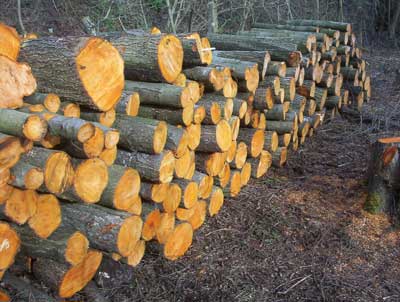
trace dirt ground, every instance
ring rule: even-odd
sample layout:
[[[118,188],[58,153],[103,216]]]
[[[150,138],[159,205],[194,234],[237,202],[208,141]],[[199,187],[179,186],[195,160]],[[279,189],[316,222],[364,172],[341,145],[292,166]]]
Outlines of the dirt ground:
[[[148,255],[137,268],[129,271],[117,270],[110,275],[112,280],[103,278],[97,281],[103,286],[103,293],[112,301],[354,301],[400,301],[400,231],[384,216],[372,216],[361,209],[366,195],[366,172],[369,142],[378,136],[399,134],[398,118],[400,99],[400,52],[377,51],[366,55],[372,69],[373,100],[363,108],[364,114],[374,115],[374,122],[366,124],[340,117],[323,125],[299,152],[290,155],[289,161],[285,169],[273,170],[260,180],[252,180],[236,199],[228,199],[218,217],[207,220],[205,224],[195,235],[193,245],[183,258],[175,262],[170,262],[154,255]]]
[[[366,124],[340,117],[322,126],[300,151],[291,154],[286,168],[271,171],[262,179],[252,180],[236,199],[228,199],[217,217],[207,220],[204,226],[195,234],[193,244],[188,253],[180,260],[172,262],[148,253],[136,269],[116,269],[112,271],[105,268],[110,278],[101,277],[96,280],[107,300],[116,302],[131,301],[400,301],[400,231],[384,216],[373,216],[361,210],[366,194],[366,168],[368,160],[368,144],[374,137],[399,133],[400,97],[400,52],[377,51],[366,55],[372,69],[373,100],[363,108],[365,113],[374,116],[373,122]]]

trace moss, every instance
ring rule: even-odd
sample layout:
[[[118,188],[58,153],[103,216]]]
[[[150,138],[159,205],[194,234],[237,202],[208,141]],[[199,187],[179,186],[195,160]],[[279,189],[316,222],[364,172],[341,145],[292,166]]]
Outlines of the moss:
[[[382,207],[382,202],[380,194],[379,194],[375,192],[373,193],[368,194],[366,201],[364,205],[364,209],[368,212],[375,214],[379,213]]]

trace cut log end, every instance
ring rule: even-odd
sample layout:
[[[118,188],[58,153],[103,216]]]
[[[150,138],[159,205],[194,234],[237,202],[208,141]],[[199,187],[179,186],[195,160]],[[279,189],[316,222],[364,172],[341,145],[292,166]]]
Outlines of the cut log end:
[[[233,197],[237,196],[240,192],[241,188],[241,175],[239,171],[236,171],[232,173],[232,174],[230,182],[229,187],[230,196]]]
[[[238,145],[235,157],[234,162],[236,168],[241,169],[244,165],[246,161],[248,152],[247,147],[247,146],[244,142],[240,142]]]
[[[158,154],[162,152],[164,148],[166,141],[167,137],[167,133],[168,129],[167,125],[165,122],[161,121],[162,122],[159,122],[154,132],[153,141],[153,150],[155,154]]]
[[[117,243],[118,250],[121,255],[125,257],[129,256],[135,247],[135,245],[140,238],[142,233],[143,221],[139,216],[132,216],[125,219],[121,226],[119,230],[118,236]]]
[[[160,71],[164,79],[169,83],[174,82],[181,72],[182,68],[183,60],[183,50],[182,45],[179,39],[172,35],[166,35],[162,37],[158,46],[158,53],[157,55],[158,59],[158,63]]]
[[[55,152],[48,157],[45,167],[44,174],[44,182],[47,188],[50,192],[55,194],[62,193],[67,187],[71,185],[72,179],[74,173],[70,158],[65,152]]]
[[[8,248],[0,248],[0,271],[7,269],[14,261],[16,255],[19,250],[20,244],[20,240],[16,232],[11,228],[9,224],[0,222],[0,246]]]
[[[172,180],[175,166],[175,158],[172,152],[170,151],[164,153],[162,161],[161,160],[159,175],[160,175],[159,180],[162,183],[168,183]]]
[[[108,172],[107,165],[100,159],[95,158],[93,159],[89,159],[84,161],[77,167],[75,171],[74,184],[74,188],[78,196],[85,202],[90,203],[94,203],[99,201],[102,193],[107,185],[108,181]]]
[[[182,223],[177,226],[173,231],[166,242],[164,248],[164,255],[167,259],[171,260],[175,260],[184,255],[188,249],[192,245],[193,231],[192,226],[188,223]]]
[[[40,194],[37,201],[36,211],[34,215],[29,219],[29,225],[34,232],[41,238],[47,238],[57,229],[61,222],[61,209],[58,200],[54,195],[50,194]]]
[[[245,73],[245,77],[247,90],[253,93],[254,93],[257,88],[259,84],[259,77],[258,64],[256,64],[251,68],[246,69]]]
[[[247,185],[251,177],[251,171],[252,169],[251,164],[246,162],[243,166],[241,170],[241,186],[243,186]]]
[[[17,60],[20,48],[21,40],[15,28],[11,27],[8,26],[3,23],[0,23],[0,55],[3,55],[15,61]]]
[[[139,110],[140,104],[140,97],[139,93],[135,92],[131,93],[133,94],[130,94],[128,102],[125,109],[126,109],[125,113],[130,116],[137,116]]]
[[[157,230],[156,235],[157,241],[161,244],[165,244],[173,231],[175,226],[175,214],[173,213],[162,213],[161,215],[160,224]]]
[[[186,187],[183,193],[183,197],[184,207],[187,208],[191,208],[197,203],[198,199],[198,184],[195,182],[190,182]]]
[[[39,141],[46,135],[47,131],[47,123],[44,119],[37,115],[30,115],[26,120],[23,127],[23,133],[26,138],[31,140],[34,141]]]
[[[94,106],[101,111],[109,111],[118,101],[124,87],[124,62],[117,49],[113,47],[111,43],[99,38],[90,38],[80,52],[76,58],[76,64],[81,81],[89,96],[90,96]],[[100,77],[97,75],[103,75]]]
[[[195,150],[198,146],[200,144],[201,134],[201,125],[199,124],[193,124],[187,127],[186,128],[187,135],[188,141],[188,146],[191,150]]]
[[[73,234],[69,238],[67,242],[67,246],[65,252],[65,258],[67,262],[74,266],[77,265],[82,262],[85,258],[88,252],[89,244],[89,242],[85,235],[78,231]]]
[[[126,168],[126,169],[119,181],[115,189],[114,196],[114,200],[113,202],[116,209],[131,211],[134,206],[139,202],[140,198],[138,200],[138,196],[140,189],[140,185],[141,183],[139,173],[134,169],[130,168]],[[134,214],[140,214],[139,212]]]
[[[127,264],[133,267],[136,267],[141,261],[145,253],[145,250],[146,244],[144,240],[139,240],[136,244],[134,249],[131,254],[127,257]]]
[[[107,166],[111,166],[114,162],[116,160],[117,154],[117,146],[114,147],[110,149],[104,149],[99,156],[100,159],[104,161]]]
[[[63,298],[67,298],[73,296],[77,292],[84,288],[94,276],[101,263],[102,257],[102,253],[98,251],[89,251],[83,261],[69,269],[65,275],[64,275],[59,288],[59,296]]]
[[[224,120],[222,120],[217,124],[216,129],[216,137],[217,143],[221,151],[227,151],[229,148],[232,142],[232,135],[231,128],[228,122]]]
[[[259,156],[263,149],[264,145],[265,138],[264,135],[264,131],[262,130],[257,130],[254,134],[251,140],[251,142],[250,153],[252,157],[256,157]]]
[[[26,172],[24,179],[24,182],[26,189],[36,190],[37,189],[43,184],[44,180],[44,175],[42,170],[38,168],[33,168]]]
[[[181,201],[182,194],[182,190],[179,185],[175,184],[170,184],[167,195],[163,202],[163,209],[168,213],[174,213],[178,207]]]
[[[155,209],[147,215],[144,222],[142,232],[142,237],[145,241],[149,241],[153,239],[156,235],[156,234],[161,222],[161,215],[159,209]]]

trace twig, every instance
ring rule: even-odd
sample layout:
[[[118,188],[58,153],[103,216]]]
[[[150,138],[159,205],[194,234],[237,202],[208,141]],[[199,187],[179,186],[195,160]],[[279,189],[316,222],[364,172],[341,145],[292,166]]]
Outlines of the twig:
[[[291,290],[312,276],[310,275],[308,275],[304,277],[291,286],[286,290],[282,292],[277,292],[277,294],[285,295],[286,294]]]
[[[21,30],[24,36],[26,35],[26,31],[24,25],[23,25],[21,9],[21,0],[18,0],[17,3],[17,7],[18,19]]]

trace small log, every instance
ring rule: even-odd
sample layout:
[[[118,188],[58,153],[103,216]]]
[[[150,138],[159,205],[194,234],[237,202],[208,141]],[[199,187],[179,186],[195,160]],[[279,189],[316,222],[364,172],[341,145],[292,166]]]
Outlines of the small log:
[[[183,179],[174,179],[172,183],[176,184],[180,187],[182,191],[181,200],[180,199],[179,205],[184,207],[185,208],[189,209],[193,207],[197,204],[198,200],[198,186],[197,182]]]
[[[290,143],[292,138],[292,134],[290,133],[286,133],[278,136],[279,143],[278,146],[281,147],[288,147]],[[274,153],[276,151],[275,149]]]
[[[210,195],[212,192],[214,181],[213,177],[206,174],[200,173],[202,172],[195,171],[193,176],[192,179],[194,181],[198,184],[198,197],[202,199],[206,199],[210,197]]]
[[[162,203],[165,199],[167,197],[169,185],[168,183],[155,184],[147,182],[142,181],[141,184],[139,193],[142,199],[149,201],[152,201],[156,203]]]
[[[210,196],[207,200],[208,206],[208,212],[211,217],[215,216],[219,212],[223,205],[224,201],[224,195],[222,189],[218,187],[214,186],[212,186],[212,191]]]
[[[266,130],[269,131],[276,131],[279,135],[287,133],[291,133],[293,130],[297,128],[297,120],[295,121],[270,121],[267,123],[267,127]]]
[[[122,93],[120,98],[118,102],[115,107],[115,110],[117,113],[124,114],[131,116],[137,116],[137,115],[141,100],[139,92],[133,91],[135,92],[124,90]]]
[[[220,152],[208,153],[196,152],[195,160],[196,162],[196,169],[211,176],[217,176],[222,170],[224,166],[225,160],[225,154]]]
[[[62,115],[66,117],[72,117],[79,118],[80,116],[80,106],[77,104],[69,102],[62,102],[61,101],[60,108],[57,112],[57,114]]]
[[[248,154],[252,157],[258,157],[261,152],[263,149],[265,139],[264,135],[264,131],[259,129],[252,129],[244,128],[239,131],[239,134],[237,140],[240,141],[244,142],[248,147]]]
[[[188,131],[185,130],[171,125],[168,125],[167,139],[166,140],[165,149],[173,151],[174,154],[176,158],[179,158],[183,156],[187,151],[187,150],[189,143],[189,136]]]
[[[224,166],[220,173],[217,176],[214,181],[216,185],[222,188],[227,187],[225,186],[229,183],[231,171],[229,163],[225,162]]]
[[[302,86],[297,87],[296,91],[298,94],[303,96],[307,98],[312,98],[315,96],[315,92],[316,86],[315,82],[311,80],[305,80]]]
[[[275,152],[277,149],[279,145],[279,138],[277,132],[273,131],[265,131],[265,139],[263,149],[264,150],[271,152]]]
[[[285,62],[279,61],[271,61],[268,65],[267,72],[266,70],[266,75],[273,76],[285,77],[286,75],[286,71],[287,67]]]
[[[149,83],[143,82],[125,81],[125,91],[131,93],[135,92],[139,93],[140,97],[140,102],[142,105],[151,106],[165,107],[176,108],[185,108],[192,105],[193,103],[191,99],[191,90],[187,87],[179,87],[163,83]]]
[[[180,178],[184,178],[188,172],[194,159],[194,151],[192,151],[188,149],[186,149],[186,151],[183,156],[179,157],[181,158],[176,158],[175,163],[175,169],[174,171],[175,177]]]
[[[342,105],[342,97],[340,96],[330,96],[326,98],[325,106],[327,109],[331,109],[336,108],[340,109]]]
[[[131,167],[137,170],[142,178],[152,182],[160,183],[168,183],[172,180],[174,171],[175,161],[174,154],[170,151],[165,151],[161,154],[155,155],[151,155],[143,153],[136,151],[129,152],[121,150],[118,150],[116,159],[115,163],[120,165],[125,166]]]
[[[291,101],[294,99],[296,92],[296,82],[294,78],[288,77],[284,77],[286,78],[280,78],[280,87],[284,89],[284,93],[285,93],[284,97],[284,101]]]
[[[166,198],[162,201],[163,211],[167,213],[174,214],[181,202],[182,195],[182,191],[181,187],[177,184],[170,184],[168,188],[168,192]]]
[[[227,152],[226,158],[226,162],[229,163],[233,161],[235,157],[237,149],[237,141],[235,140],[233,141],[232,141],[231,145],[228,151]]]
[[[15,165],[19,161],[21,153],[25,152],[23,148],[24,141],[28,141],[28,140],[0,133],[0,165],[5,168],[9,168]]]
[[[192,227],[193,230],[196,230],[201,227],[204,223],[206,217],[207,211],[207,202],[202,200],[196,203],[196,205],[189,209],[182,208],[178,208],[176,212],[177,219],[181,221],[185,221],[189,223]]]
[[[267,152],[269,151],[263,150],[258,158],[250,158],[246,161],[251,165],[251,176],[254,178],[259,178],[266,174],[272,163],[272,158],[271,153]]]
[[[272,165],[277,168],[279,168],[283,166],[286,163],[287,159],[287,148],[285,147],[279,147],[276,152],[275,151],[272,155]]]
[[[231,162],[230,163],[231,167],[235,169],[242,169],[246,162],[248,151],[247,146],[244,142],[240,142],[237,147],[235,157],[233,161]]]
[[[209,91],[219,91],[224,88],[225,82],[223,72],[214,67],[197,66],[193,68],[188,69],[184,69],[183,72],[186,76],[186,77],[195,81],[203,83],[206,90]]]
[[[304,20],[299,19],[295,20],[287,20],[286,23],[291,25],[310,26],[317,26],[321,28],[329,28],[342,31],[343,32],[351,32],[352,30],[352,25],[349,23],[338,22],[334,21],[316,20]]]
[[[28,103],[32,105],[43,105],[45,109],[49,111],[49,112],[56,113],[59,111],[61,103],[60,99],[56,94],[50,93],[47,94],[43,93],[35,93],[31,95],[24,98],[24,102]]]
[[[197,148],[200,143],[200,140],[202,129],[201,125],[197,124],[193,124],[187,127],[186,126],[186,131],[188,139],[188,145],[189,149],[194,150]]]
[[[289,110],[291,102],[285,102],[282,104],[275,104],[273,108],[269,110],[265,110],[264,113],[267,120],[285,120],[286,116],[286,114]]]
[[[316,87],[315,94],[314,98],[316,102],[317,110],[323,110],[323,108],[324,108],[328,93],[327,89],[325,88]]]
[[[240,193],[241,187],[241,175],[240,171],[233,171],[233,173],[231,173],[231,177],[228,184],[225,188],[222,189],[224,193],[224,195],[226,195],[230,197],[234,197],[238,195]]]
[[[228,150],[231,144],[232,140],[232,135],[231,128],[228,122],[222,119],[217,125],[207,125],[203,126],[200,138],[200,143],[196,150],[203,152],[223,152]]]
[[[194,106],[189,106],[183,109],[173,109],[161,108],[146,106],[140,106],[138,113],[138,116],[144,118],[157,120],[161,120],[173,125],[182,125],[189,126],[193,122],[194,112]]]
[[[204,106],[197,104],[196,103],[194,107],[193,118],[193,123],[197,124],[201,124],[204,119],[205,119],[206,115],[206,111]]]
[[[259,88],[255,91],[253,100],[252,105],[254,109],[263,110],[269,109],[268,110],[272,109],[274,105],[273,94],[272,89],[269,87],[265,88]]]
[[[48,128],[46,121],[42,118],[36,115],[29,114],[21,112],[15,110],[5,109],[0,109],[0,132],[11,135],[20,137],[24,137],[30,140],[35,141],[39,141],[46,135]]]
[[[38,83],[38,90],[41,92],[57,94],[61,99],[71,100],[96,110],[105,111],[110,110],[118,101],[122,92],[124,77],[123,73],[124,63],[116,48],[111,44],[98,37],[64,37],[62,40],[57,37],[47,37],[25,41],[22,46],[20,56],[20,60],[29,64]]]
[[[34,263],[32,270],[35,277],[58,293],[61,298],[68,298],[72,296],[77,292],[84,288],[94,276],[101,263],[102,257],[102,253],[97,251],[89,251],[84,260],[80,263],[70,268],[66,265],[46,258],[38,258]],[[79,275],[79,279],[75,277]]]
[[[157,154],[161,153],[165,145],[167,137],[167,125],[165,122],[141,117],[134,117],[118,114],[117,120],[115,121],[114,126],[120,133],[120,138],[119,145],[124,148],[133,151],[147,152],[151,154]]]
[[[28,189],[35,190],[39,188],[43,184],[44,180],[44,176],[43,171],[39,168],[28,163],[23,161],[19,161],[16,165],[12,167],[10,171],[12,176],[10,184],[16,187],[23,189]]]
[[[0,221],[0,241],[2,248],[0,251],[0,271],[4,271],[13,264],[16,256],[20,248],[20,239],[18,235],[14,229],[7,223]]]
[[[111,127],[113,124],[116,118],[116,113],[115,109],[110,109],[110,110],[102,112],[98,112],[85,110],[86,111],[81,111],[81,118],[85,120],[98,123],[107,127]]]

